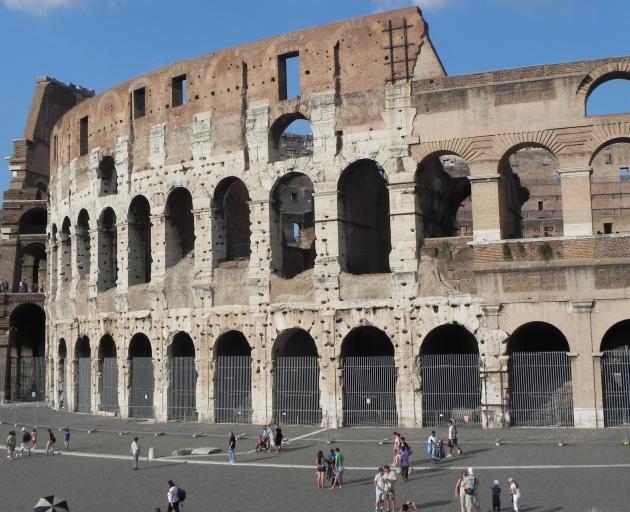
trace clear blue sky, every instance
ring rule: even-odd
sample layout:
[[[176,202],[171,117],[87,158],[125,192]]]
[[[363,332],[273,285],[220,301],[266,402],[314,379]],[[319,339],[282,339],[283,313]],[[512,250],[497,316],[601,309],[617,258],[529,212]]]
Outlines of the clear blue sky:
[[[274,35],[348,18],[367,15],[379,10],[420,4],[429,24],[432,39],[448,73],[452,75],[496,69],[630,54],[630,0],[424,0],[324,0],[310,1],[288,0],[253,1],[167,0],[0,0],[0,64],[3,70],[0,85],[0,157],[12,154],[12,140],[22,136],[36,76],[47,75],[101,91],[128,79],[173,62]],[[630,87],[610,87],[617,111],[630,112]],[[0,165],[0,190],[5,190],[9,180],[7,166],[3,161]],[[613,103],[602,100],[602,109],[610,108]]]

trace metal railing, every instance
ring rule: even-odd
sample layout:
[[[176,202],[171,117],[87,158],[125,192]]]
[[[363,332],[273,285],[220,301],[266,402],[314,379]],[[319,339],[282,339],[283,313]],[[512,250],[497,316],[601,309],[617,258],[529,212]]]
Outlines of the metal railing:
[[[215,414],[215,423],[252,423],[251,377],[251,356],[219,356],[216,361]]]
[[[320,407],[319,372],[319,362],[317,357],[299,356],[295,357],[277,357],[274,375],[275,390],[273,404],[273,416],[275,420],[290,424],[313,425],[320,425],[322,416]]]
[[[630,428],[630,351],[624,350],[610,350],[604,352],[604,356],[602,359],[602,371],[604,402],[604,419],[606,427],[623,427]]]

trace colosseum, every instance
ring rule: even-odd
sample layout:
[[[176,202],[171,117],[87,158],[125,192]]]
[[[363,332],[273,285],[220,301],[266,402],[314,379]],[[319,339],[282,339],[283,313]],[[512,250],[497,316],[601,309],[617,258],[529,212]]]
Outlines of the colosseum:
[[[452,417],[466,426],[615,426],[630,422],[630,114],[588,116],[586,106],[592,91],[610,79],[630,78],[630,56],[448,77],[435,49],[420,10],[409,8],[293,33],[184,61],[131,80],[98,95],[44,78],[30,116],[37,121],[56,104],[54,123],[40,122],[43,132],[23,147],[25,165],[45,156],[41,174],[49,176],[45,359],[46,399],[55,408],[130,418],[255,423],[273,421],[334,427],[372,425],[435,426]]]

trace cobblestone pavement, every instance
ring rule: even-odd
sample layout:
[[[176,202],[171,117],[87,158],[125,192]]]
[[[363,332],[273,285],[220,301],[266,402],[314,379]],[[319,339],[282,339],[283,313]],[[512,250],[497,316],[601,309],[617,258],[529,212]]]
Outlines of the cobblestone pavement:
[[[165,510],[165,482],[170,478],[180,483],[188,492],[185,511],[269,511],[282,510],[373,511],[372,479],[377,465],[391,462],[391,444],[379,444],[392,429],[347,429],[327,430],[314,427],[287,427],[283,429],[290,441],[279,455],[253,452],[257,426],[202,425],[191,423],[146,424],[117,419],[58,413],[39,406],[37,413],[40,439],[44,439],[44,425],[59,428],[68,424],[72,431],[71,451],[47,458],[39,452],[14,462],[0,459],[2,511],[30,511],[38,497],[54,493],[68,498],[73,512],[103,511],[152,512],[158,506]],[[466,454],[446,459],[436,466],[430,464],[422,452],[427,430],[402,429],[413,448],[412,465],[415,469],[410,481],[397,486],[398,499],[415,499],[425,511],[459,511],[452,494],[458,470],[472,464],[482,482],[482,511],[490,510],[490,484],[498,478],[504,487],[504,510],[510,510],[506,479],[513,475],[522,485],[526,511],[621,512],[628,510],[628,482],[630,475],[630,448],[623,445],[624,431],[613,429],[596,431],[562,430],[560,438],[565,446],[558,446],[558,432],[552,429],[507,429],[500,432],[501,446],[496,446],[496,432],[460,428],[460,437]],[[327,450],[339,445],[347,458],[346,485],[340,490],[316,489],[313,463],[317,449]],[[2,436],[17,424],[33,425],[33,406],[12,408],[5,406],[0,408]],[[151,445],[161,458],[153,461],[142,460],[140,471],[131,471],[129,445],[137,431],[144,456]],[[230,428],[247,436],[239,440],[237,465],[227,465],[225,456],[226,433]],[[224,450],[218,455],[204,457],[169,457],[176,448],[215,446]],[[193,438],[195,432],[203,432],[204,436]],[[59,449],[62,445],[61,436],[57,435]]]

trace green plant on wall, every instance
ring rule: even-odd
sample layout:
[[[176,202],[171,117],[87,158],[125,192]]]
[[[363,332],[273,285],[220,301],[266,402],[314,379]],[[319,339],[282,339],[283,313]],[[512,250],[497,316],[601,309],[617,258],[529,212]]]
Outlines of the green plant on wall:
[[[513,257],[510,245],[508,243],[504,243],[503,246],[503,256],[504,260],[509,261],[513,260]]]
[[[551,245],[547,243],[546,243],[539,246],[538,247],[538,252],[540,256],[543,260],[548,261],[553,258],[554,254],[553,249]]]
[[[440,244],[440,245],[438,249],[439,256],[442,257],[446,257],[450,255],[451,251],[451,244],[445,241]]]
[[[525,246],[522,242],[518,241],[520,242],[516,242],[516,248],[517,252],[520,257],[525,257],[527,253],[527,251]]]

